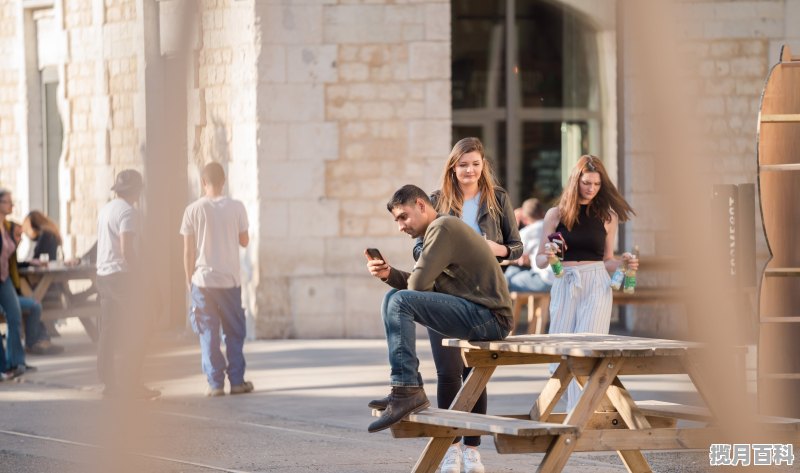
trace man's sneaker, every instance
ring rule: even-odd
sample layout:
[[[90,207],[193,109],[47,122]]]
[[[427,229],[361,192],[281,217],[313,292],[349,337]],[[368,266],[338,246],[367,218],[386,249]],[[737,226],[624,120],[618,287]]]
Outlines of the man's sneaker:
[[[484,465],[482,463],[480,454],[477,448],[466,447],[463,453],[463,457],[464,473],[484,473],[485,471]]]
[[[9,373],[11,372],[0,372],[0,383],[1,381],[5,381],[11,379],[12,379],[13,376]]]
[[[223,388],[215,388],[209,385],[207,388],[206,392],[206,396],[209,397],[217,397],[224,396],[225,392]]]
[[[422,387],[401,387],[393,386],[390,396],[390,400],[382,415],[368,427],[368,432],[377,432],[386,429],[399,422],[405,417],[410,414],[418,412],[430,406],[429,402]]]
[[[230,390],[230,394],[234,395],[239,394],[249,393],[254,391],[254,386],[252,382],[248,381],[244,381],[242,384],[231,386]]]
[[[441,463],[440,468],[441,473],[461,473],[462,459],[462,452],[458,443],[450,445]]]

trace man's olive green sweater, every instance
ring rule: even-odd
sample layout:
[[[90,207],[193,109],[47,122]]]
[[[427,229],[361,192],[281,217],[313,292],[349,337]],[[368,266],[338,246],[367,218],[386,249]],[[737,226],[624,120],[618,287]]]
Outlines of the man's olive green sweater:
[[[392,267],[386,283],[395,288],[422,291],[432,291],[451,295],[462,298],[490,309],[506,329],[510,329],[513,320],[512,316],[511,301],[506,280],[496,259],[489,248],[484,238],[457,217],[440,215],[428,227],[423,238],[423,246],[422,251],[411,274]]]

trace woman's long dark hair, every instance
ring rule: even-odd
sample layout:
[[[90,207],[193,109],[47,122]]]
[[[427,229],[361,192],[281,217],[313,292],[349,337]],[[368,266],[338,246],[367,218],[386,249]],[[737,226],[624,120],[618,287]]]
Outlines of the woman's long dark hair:
[[[596,216],[604,222],[610,221],[612,217],[612,212],[618,216],[619,222],[626,222],[631,216],[636,214],[611,181],[600,159],[592,155],[582,155],[571,172],[568,182],[559,200],[558,207],[561,222],[570,230],[579,218],[580,208],[580,199],[579,182],[582,175],[588,172],[595,172],[600,175],[601,183],[598,193],[591,201],[587,210],[591,214]]]
[[[34,210],[29,213],[25,218],[30,221],[31,228],[39,234],[43,231],[47,231],[55,235],[58,244],[62,245],[62,238],[59,230],[56,224],[49,218],[41,212]]]

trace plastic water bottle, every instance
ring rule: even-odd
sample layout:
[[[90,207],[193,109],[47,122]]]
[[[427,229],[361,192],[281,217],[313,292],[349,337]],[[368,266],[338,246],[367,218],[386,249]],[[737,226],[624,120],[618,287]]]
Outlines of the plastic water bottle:
[[[632,294],[635,292],[636,280],[636,271],[629,268],[625,269],[625,275],[623,285],[623,292],[627,294]],[[633,253],[634,259],[638,260],[639,250],[638,246],[635,246]]]
[[[621,290],[625,276],[625,264],[621,263],[617,268],[611,277],[610,286],[613,290]]]
[[[563,276],[563,266],[560,260],[557,256],[553,255],[548,258],[548,262],[550,265],[552,270],[555,277],[559,278]],[[553,249],[553,243],[546,243],[545,246],[548,249]]]

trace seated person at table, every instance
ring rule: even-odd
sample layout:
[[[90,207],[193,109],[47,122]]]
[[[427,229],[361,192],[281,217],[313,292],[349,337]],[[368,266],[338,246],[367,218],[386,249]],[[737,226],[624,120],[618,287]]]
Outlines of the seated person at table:
[[[30,264],[37,265],[42,254],[47,254],[50,261],[56,261],[58,256],[58,249],[62,244],[62,239],[57,225],[50,219],[41,212],[34,210],[29,213],[25,218],[22,225],[22,230],[34,245],[33,252],[30,260]]]
[[[35,299],[21,295],[20,285],[15,282],[15,288],[17,292],[25,328],[24,332],[25,340],[25,351],[30,354],[39,355],[49,355],[62,353],[64,349],[63,347],[52,343],[46,325],[41,321],[42,305]],[[24,223],[22,226],[16,224],[12,225],[14,241],[19,245],[24,228]],[[30,265],[24,262],[19,262],[18,267],[25,267]]]
[[[549,265],[542,269],[535,265],[531,265],[530,255],[536,253],[542,235],[544,220],[544,207],[538,199],[527,199],[522,207],[524,220],[529,223],[520,231],[520,238],[523,243],[523,255],[505,270],[505,274],[510,292],[530,292],[549,291],[554,281],[554,275]]]
[[[383,430],[398,422],[408,414],[420,411],[430,405],[422,386],[422,379],[418,371],[419,361],[416,355],[416,335],[415,322],[438,332],[447,337],[475,340],[503,340],[510,332],[512,321],[511,301],[503,274],[484,238],[457,217],[441,215],[434,210],[427,194],[419,187],[407,185],[396,191],[387,206],[400,230],[414,238],[423,237],[423,248],[412,272],[408,273],[389,266],[385,260],[368,260],[367,267],[370,273],[394,288],[387,293],[382,304],[382,313],[388,346],[391,371],[391,393],[385,401],[387,406],[380,418],[369,426],[370,433]]]
[[[513,211],[518,228],[521,231],[525,227],[533,223],[536,219],[532,218],[531,214],[535,206],[540,205],[538,199],[530,198],[524,201],[521,206]]]

